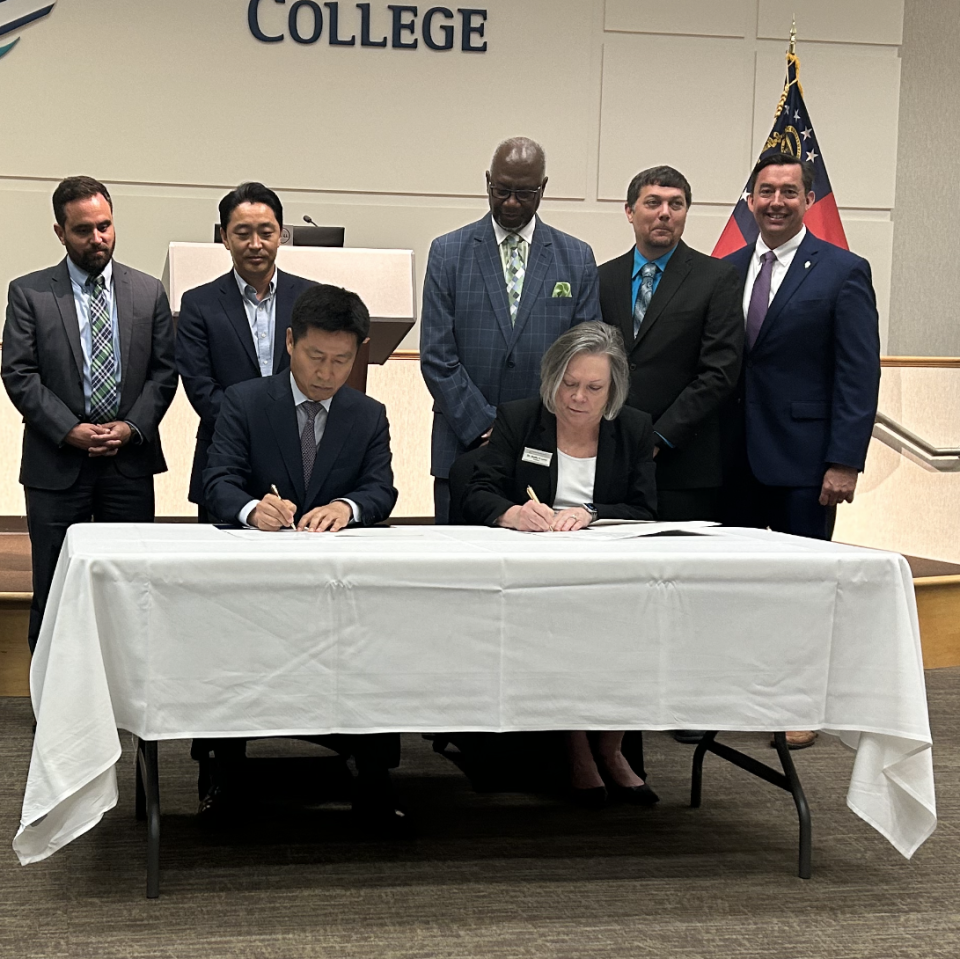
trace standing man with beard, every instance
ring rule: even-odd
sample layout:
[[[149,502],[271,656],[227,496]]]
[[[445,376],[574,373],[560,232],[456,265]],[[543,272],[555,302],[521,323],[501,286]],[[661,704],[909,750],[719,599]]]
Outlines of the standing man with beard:
[[[24,487],[32,555],[33,589],[28,638],[31,650],[35,649],[47,596],[67,527],[78,522],[152,522],[154,518],[154,474],[166,470],[157,429],[177,390],[172,321],[166,294],[157,279],[113,261],[115,240],[112,201],[106,186],[87,176],[63,179],[53,194],[56,233],[68,256],[57,265],[17,279],[10,284],[3,337],[2,380],[25,424],[20,479]]]
[[[424,284],[421,326],[421,370],[434,401],[431,459],[437,523],[447,523],[450,510],[449,469],[460,454],[487,441],[500,403],[538,396],[541,358],[549,346],[565,331],[579,322],[600,319],[597,267],[589,245],[542,222],[536,214],[547,183],[543,148],[528,138],[516,137],[499,144],[485,177],[490,213],[476,222],[434,240],[430,250]]]
[[[289,358],[285,345],[294,302],[314,281],[280,271],[275,264],[281,237],[283,210],[278,194],[259,182],[244,182],[221,199],[219,206],[220,236],[233,261],[233,267],[227,274],[183,294],[177,330],[176,361],[187,397],[200,418],[189,488],[189,500],[197,505],[201,523],[223,519],[207,512],[203,495],[203,474],[225,390],[236,383],[274,375],[289,368]]]

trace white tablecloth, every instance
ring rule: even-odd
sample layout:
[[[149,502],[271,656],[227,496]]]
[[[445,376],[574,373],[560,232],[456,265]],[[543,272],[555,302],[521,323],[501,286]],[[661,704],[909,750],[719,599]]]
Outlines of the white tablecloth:
[[[118,726],[146,739],[343,732],[559,729],[818,729],[837,734],[856,751],[847,804],[909,857],[936,827],[930,734],[913,586],[908,565],[894,554],[751,530],[706,530],[700,535],[616,538],[617,530],[534,535],[486,528],[403,527],[316,534],[239,532],[192,525],[81,525],[70,528],[59,562],[30,676],[38,724],[15,850],[23,863],[41,860],[94,825],[117,801]]]

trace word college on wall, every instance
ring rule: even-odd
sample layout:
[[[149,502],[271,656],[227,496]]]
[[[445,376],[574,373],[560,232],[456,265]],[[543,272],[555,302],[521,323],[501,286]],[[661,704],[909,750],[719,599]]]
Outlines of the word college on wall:
[[[262,43],[280,43],[288,38],[299,44],[315,44],[325,37],[330,46],[352,46],[414,50],[421,46],[434,51],[449,51],[458,47],[462,52],[486,53],[487,43],[484,37],[487,11],[483,9],[463,8],[452,9],[441,6],[426,7],[421,17],[418,5],[387,4],[373,12],[371,3],[318,2],[311,0],[249,0],[247,14],[250,33]]]

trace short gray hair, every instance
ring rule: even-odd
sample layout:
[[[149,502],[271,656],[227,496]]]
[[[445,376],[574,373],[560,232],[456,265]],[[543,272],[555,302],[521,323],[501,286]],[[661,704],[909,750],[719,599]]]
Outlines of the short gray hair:
[[[611,325],[600,321],[591,321],[576,325],[563,334],[551,345],[542,358],[540,392],[541,400],[548,411],[555,414],[555,398],[570,361],[579,354],[608,356],[611,375],[610,390],[603,417],[608,420],[613,420],[618,416],[628,397],[629,389],[629,376],[628,363],[620,330]]]

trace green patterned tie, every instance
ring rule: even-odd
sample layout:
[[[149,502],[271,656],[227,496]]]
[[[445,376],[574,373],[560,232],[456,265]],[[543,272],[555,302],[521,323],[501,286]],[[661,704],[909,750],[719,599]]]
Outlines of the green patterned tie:
[[[522,238],[516,234],[508,234],[504,241],[505,254],[505,275],[510,311],[511,324],[515,324],[517,313],[519,306],[525,272],[525,266],[522,251]]]
[[[116,367],[112,325],[103,276],[99,275],[93,281],[89,309],[92,340],[92,352],[90,364],[91,392],[89,416],[92,423],[103,423],[115,420],[118,412],[118,401]]]

